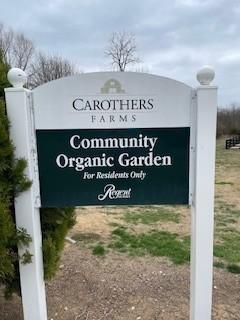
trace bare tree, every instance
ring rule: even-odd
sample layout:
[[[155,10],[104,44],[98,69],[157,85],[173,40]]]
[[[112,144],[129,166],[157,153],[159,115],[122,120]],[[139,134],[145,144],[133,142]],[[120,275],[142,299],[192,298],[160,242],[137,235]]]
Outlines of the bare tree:
[[[29,66],[34,54],[34,47],[33,42],[25,37],[22,33],[18,33],[14,32],[10,29],[6,29],[1,23],[0,26],[0,49],[3,59],[5,63],[12,67],[16,67],[20,68],[24,70]]]
[[[31,40],[27,39],[22,33],[16,33],[15,35],[14,33],[12,48],[12,54],[11,52],[12,59],[11,64],[25,71],[27,67],[30,63],[34,53],[34,46]]]
[[[37,57],[35,62],[31,65],[31,74],[29,78],[29,87],[33,88],[38,86],[44,83],[67,76],[73,75],[77,73],[73,64],[59,56],[49,55],[48,56],[41,53],[39,53]]]
[[[240,105],[236,103],[231,104],[231,105],[224,108],[218,108],[217,125],[217,136],[233,134],[240,134]]]
[[[125,71],[127,66],[133,64],[140,62],[140,60],[137,56],[137,51],[135,38],[133,34],[125,32],[114,32],[109,40],[109,43],[107,48],[105,51],[105,55],[111,59],[112,61],[112,65],[118,68],[120,72],[121,71]]]
[[[6,30],[3,25],[4,24],[0,24],[0,49],[2,57],[5,63],[9,64],[9,61],[11,48],[13,41],[13,34],[12,30]]]

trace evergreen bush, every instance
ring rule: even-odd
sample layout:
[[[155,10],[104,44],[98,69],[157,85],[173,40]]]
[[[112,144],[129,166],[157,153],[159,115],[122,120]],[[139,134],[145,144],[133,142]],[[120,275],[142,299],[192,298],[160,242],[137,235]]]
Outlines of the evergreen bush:
[[[68,208],[47,208],[41,209],[41,219],[43,238],[43,251],[44,271],[45,279],[50,279],[54,277],[58,268],[59,262],[61,257],[61,253],[64,247],[64,240],[68,230],[72,228],[75,222],[74,208]]]
[[[9,296],[14,292],[20,293],[19,270],[19,260],[23,263],[31,263],[31,252],[28,251],[27,247],[31,239],[25,230],[16,230],[14,208],[14,197],[27,189],[31,186],[31,181],[28,180],[24,174],[24,170],[27,162],[23,159],[14,159],[14,148],[12,143],[9,138],[9,123],[6,115],[6,111],[4,99],[4,88],[11,86],[7,80],[7,74],[9,67],[3,61],[0,53],[0,236],[0,284],[4,284],[6,291],[6,295]],[[74,214],[74,208],[53,208],[49,209],[41,209],[41,219],[43,239],[43,252],[45,279],[51,279],[56,273],[64,245],[64,239],[69,229],[73,226],[75,221]],[[25,246],[26,250],[22,257],[18,257],[17,246],[21,244]]]

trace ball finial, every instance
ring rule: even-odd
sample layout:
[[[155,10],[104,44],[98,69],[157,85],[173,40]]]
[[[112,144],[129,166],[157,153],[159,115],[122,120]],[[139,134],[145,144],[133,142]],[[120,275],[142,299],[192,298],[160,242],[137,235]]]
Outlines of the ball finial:
[[[197,79],[201,85],[210,85],[213,80],[215,76],[215,74],[214,70],[211,66],[205,65],[207,66],[203,66],[198,72],[196,78],[197,76]]]
[[[13,68],[11,69],[10,69],[7,75],[8,80],[14,88],[22,88],[27,81],[27,77],[26,73],[22,70],[18,68]]]

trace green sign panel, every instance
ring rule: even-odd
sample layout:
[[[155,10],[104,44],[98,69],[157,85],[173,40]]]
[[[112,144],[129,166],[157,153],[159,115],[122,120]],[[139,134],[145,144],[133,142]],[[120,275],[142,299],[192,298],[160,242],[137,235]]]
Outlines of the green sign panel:
[[[182,128],[153,128],[109,129],[78,129],[56,130],[37,130],[37,139],[41,197],[42,207],[89,205],[121,205],[160,204],[188,204],[189,198],[189,149],[190,127]]]

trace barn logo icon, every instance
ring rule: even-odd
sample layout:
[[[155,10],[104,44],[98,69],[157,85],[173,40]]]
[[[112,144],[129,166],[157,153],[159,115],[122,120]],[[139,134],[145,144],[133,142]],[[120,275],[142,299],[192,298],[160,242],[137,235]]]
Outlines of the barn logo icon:
[[[125,93],[125,90],[122,89],[122,85],[121,84],[118,80],[113,79],[109,79],[111,80],[106,81],[102,88],[101,89],[101,93],[103,94],[120,93]]]

